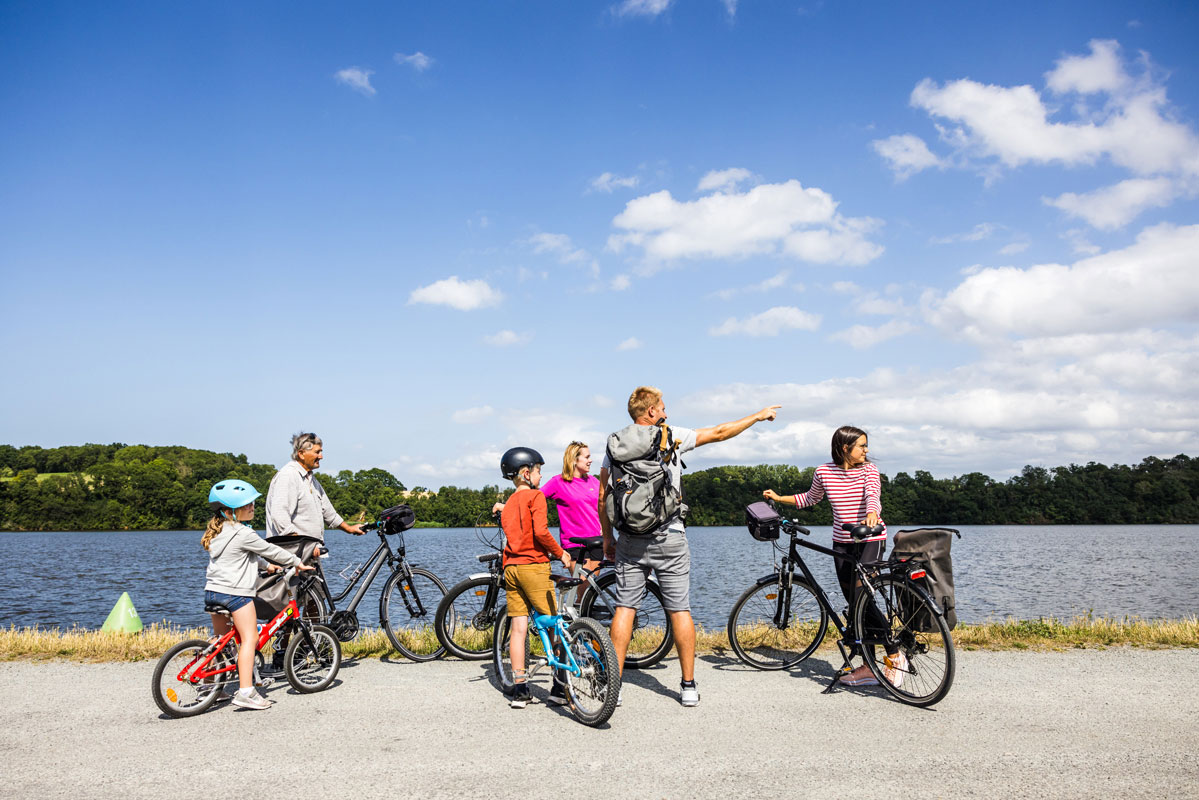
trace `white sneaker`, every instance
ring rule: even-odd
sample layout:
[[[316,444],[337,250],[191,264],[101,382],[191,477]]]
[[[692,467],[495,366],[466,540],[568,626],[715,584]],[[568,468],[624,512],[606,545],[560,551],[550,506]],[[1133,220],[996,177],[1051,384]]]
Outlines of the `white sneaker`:
[[[264,710],[271,708],[271,703],[263,697],[256,690],[251,689],[247,692],[239,689],[232,699],[232,704],[240,707],[255,710]]]
[[[680,692],[680,702],[685,707],[694,707],[698,705],[700,698],[697,686],[693,681],[691,687],[681,683]]]
[[[902,652],[891,655],[886,656],[884,662],[884,676],[895,688],[900,688],[903,683],[904,675],[909,669],[908,661]]]

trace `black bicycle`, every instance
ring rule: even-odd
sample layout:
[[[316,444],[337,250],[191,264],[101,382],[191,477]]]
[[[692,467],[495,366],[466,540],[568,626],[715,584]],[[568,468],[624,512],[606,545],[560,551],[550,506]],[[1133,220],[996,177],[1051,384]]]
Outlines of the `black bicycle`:
[[[807,658],[821,645],[831,620],[841,636],[837,642],[845,663],[824,693],[834,691],[854,656],[860,654],[882,687],[899,700],[917,706],[931,706],[946,696],[953,682],[956,661],[953,642],[942,611],[926,589],[928,578],[923,562],[913,558],[855,564],[856,577],[861,587],[844,623],[800,555],[799,546],[840,559],[845,557],[828,548],[798,539],[800,535],[810,535],[810,531],[794,521],[778,518],[774,525],[750,526],[751,534],[759,541],[769,541],[782,555],[775,572],[762,577],[737,600],[729,616],[727,632],[732,649],[743,662],[758,669],[775,670],[791,667]],[[893,669],[894,680],[887,679],[879,650],[896,650],[904,656]],[[856,541],[878,533],[882,527],[842,526]],[[778,543],[780,529],[790,537],[787,549]],[[879,629],[877,616],[870,613],[872,605],[886,623]]]
[[[381,543],[366,562],[342,572],[347,583],[340,593],[334,593],[328,584],[319,560],[315,559],[319,580],[310,587],[298,601],[305,616],[319,621],[335,631],[341,642],[352,641],[362,631],[356,610],[385,564],[391,570],[379,600],[379,615],[382,627],[392,646],[409,660],[430,662],[446,653],[433,631],[434,612],[446,592],[445,583],[431,571],[411,565],[407,560],[404,533],[415,524],[415,516],[409,506],[401,505],[385,510],[378,521],[363,526],[363,531],[376,531]],[[347,598],[357,585],[357,590],[344,608],[338,609],[336,605]]]
[[[488,565],[488,572],[473,574],[450,589],[437,607],[435,629],[438,640],[448,653],[466,660],[485,660],[491,656],[495,624],[499,617],[504,598],[502,557],[503,533],[502,528],[488,529],[477,527],[476,534],[481,543],[493,548],[493,552],[477,556],[479,561]],[[626,656],[625,667],[635,669],[649,668],[661,661],[673,646],[674,640],[658,584],[652,580],[648,582],[646,596],[635,616],[633,636]],[[585,575],[581,568],[577,571],[587,586],[579,603],[579,615],[596,620],[606,628],[610,627],[615,605],[613,561],[601,561],[598,569]],[[603,553],[602,537],[581,540],[582,547],[577,551],[582,560],[601,560]],[[497,531],[489,536],[487,530]]]

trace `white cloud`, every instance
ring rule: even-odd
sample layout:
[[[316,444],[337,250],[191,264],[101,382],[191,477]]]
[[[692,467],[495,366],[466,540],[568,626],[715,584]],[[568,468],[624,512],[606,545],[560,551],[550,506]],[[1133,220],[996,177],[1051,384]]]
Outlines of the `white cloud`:
[[[611,193],[618,188],[634,188],[639,184],[640,180],[638,176],[619,176],[609,172],[604,173],[592,180],[590,186],[592,190],[598,191],[606,193]]]
[[[585,250],[575,247],[570,237],[565,234],[539,233],[530,237],[527,241],[533,248],[534,252],[538,254],[550,254],[563,264],[582,262],[589,260],[589,256]]]
[[[631,283],[629,276],[621,273],[613,278],[610,283],[610,288],[614,291],[622,291],[626,290],[630,287]]]
[[[1029,242],[1025,241],[1010,243],[999,249],[999,253],[1003,255],[1011,255],[1018,254],[1027,250],[1029,246]]]
[[[481,422],[493,416],[495,410],[489,405],[459,410],[452,413],[451,418],[453,422],[461,424],[472,424]]]
[[[1148,208],[1168,206],[1181,192],[1180,187],[1171,178],[1159,177],[1155,178],[1134,178],[1085,194],[1065,193],[1055,198],[1041,198],[1045,204],[1059,209],[1071,216],[1082,219],[1095,228],[1109,230],[1123,227]]]
[[[458,310],[471,310],[498,305],[503,300],[503,293],[489,286],[484,280],[474,280],[462,281],[455,275],[410,292],[409,304],[418,303],[449,306]]]
[[[1164,224],[1145,229],[1130,247],[1081,260],[1072,265],[1046,264],[1020,269],[1009,266],[977,270],[944,296],[930,295],[926,300],[930,320],[947,331],[959,331],[980,340],[1011,336],[1028,337],[1120,332],[1146,326],[1199,321],[1199,225],[1180,227]]]
[[[373,96],[377,90],[370,84],[370,76],[375,73],[371,70],[367,70],[356,67],[351,67],[337,71],[334,75],[335,80],[367,96]]]
[[[533,336],[532,332],[522,332],[518,333],[510,330],[505,329],[483,337],[483,342],[488,345],[495,347],[506,347],[526,344],[532,340]]]
[[[849,328],[830,335],[830,340],[841,341],[856,349],[867,349],[887,340],[898,337],[917,330],[918,326],[904,320],[895,319],[878,326],[854,325]]]
[[[723,191],[734,191],[738,185],[752,179],[753,175],[749,170],[742,168],[731,168],[726,170],[710,171],[701,178],[697,186],[697,192],[704,192],[716,190]]]
[[[1092,40],[1089,55],[1063,57],[1046,76],[1047,90],[1054,100],[1049,105],[1033,86],[993,86],[966,79],[952,80],[942,85],[924,78],[911,93],[911,103],[939,121],[942,139],[955,150],[955,163],[977,167],[991,177],[998,166],[1012,168],[1027,164],[1095,165],[1103,158],[1139,177],[1166,176],[1190,180],[1199,176],[1199,135],[1182,123],[1167,99],[1164,87],[1154,82],[1146,62],[1143,76],[1132,77],[1120,59],[1118,43],[1108,40]],[[1166,201],[1162,185],[1133,184],[1099,191],[1095,197],[1062,196],[1061,203],[1087,219],[1095,219],[1110,227],[1125,223],[1137,211]]]
[[[991,223],[980,223],[974,227],[970,232],[954,234],[942,237],[936,237],[929,240],[934,244],[945,244],[980,241],[989,238],[997,231],[999,226]]]
[[[395,62],[402,66],[410,66],[418,72],[423,72],[432,66],[434,62],[432,58],[419,51],[412,54],[395,53],[394,58]]]
[[[871,218],[846,218],[837,213],[837,204],[828,193],[816,188],[805,188],[795,179],[779,184],[760,184],[745,192],[717,192],[689,202],[677,201],[665,190],[633,199],[612,222],[622,232],[609,236],[608,247],[617,253],[634,246],[642,249],[651,264],[685,258],[737,258],[765,254],[781,254],[816,263],[864,264],[878,257],[884,249],[865,238],[880,224]]]
[[[756,315],[740,320],[730,318],[709,330],[711,336],[743,335],[753,337],[772,337],[789,330],[801,330],[814,331],[819,327],[821,319],[819,315],[808,313],[794,307],[778,306]]]
[[[730,18],[735,17],[739,0],[721,0]]]
[[[876,140],[871,143],[872,148],[883,158],[899,180],[903,180],[918,172],[931,167],[942,165],[940,159],[931,152],[923,140],[912,134],[892,135],[885,139]]]
[[[655,17],[666,11],[674,0],[623,0],[614,10],[617,15],[624,16],[648,16]]]
[[[630,337],[619,343],[616,348],[619,351],[626,351],[640,349],[643,345],[641,341],[635,337]]]
[[[769,292],[786,286],[790,274],[790,270],[783,270],[771,277],[749,286],[719,290],[712,294],[716,297],[723,300],[727,300],[739,294]],[[798,284],[794,287],[798,290],[803,290],[802,284]]]

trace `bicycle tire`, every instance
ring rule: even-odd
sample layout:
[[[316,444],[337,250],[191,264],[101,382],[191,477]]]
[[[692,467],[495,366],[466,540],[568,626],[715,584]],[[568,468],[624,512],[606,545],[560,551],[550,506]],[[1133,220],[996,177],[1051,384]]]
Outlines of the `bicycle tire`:
[[[434,625],[437,639],[450,655],[468,661],[485,660],[491,655],[499,592],[495,592],[495,602],[488,609],[486,597],[494,580],[489,576],[464,580],[452,587],[438,604]]]
[[[333,630],[323,625],[312,625],[309,629],[312,646],[308,644],[302,632],[294,629],[284,657],[284,671],[289,684],[299,693],[312,693],[324,690],[332,684],[339,670],[342,656],[340,641]]]
[[[447,591],[444,583],[431,571],[421,568],[411,568],[408,575],[401,571],[394,572],[387,581],[380,599],[380,619],[384,630],[392,646],[405,657],[412,661],[423,662],[434,660],[444,655],[446,649],[437,639],[433,624],[437,606]]]
[[[815,592],[803,577],[792,573],[789,623],[786,629],[779,629],[774,620],[778,610],[779,575],[771,576],[760,580],[741,595],[734,605],[728,620],[727,635],[733,651],[742,662],[761,670],[779,670],[794,666],[808,657],[818,648],[826,633],[829,621],[828,613],[819,603]]]
[[[151,691],[156,705],[167,715],[178,718],[195,716],[209,709],[216,701],[220,689],[227,684],[230,676],[236,676],[236,671],[219,676],[210,684],[199,684],[187,679],[194,665],[208,648],[209,642],[192,638],[179,643],[167,650],[157,663],[153,672]],[[219,653],[211,664],[215,666],[222,657]],[[183,680],[178,679],[180,674],[186,676]]]
[[[510,621],[507,611],[507,604],[503,602],[498,609],[492,646],[492,663],[497,685],[506,694],[510,693],[515,683],[513,677],[509,653]],[[527,678],[531,678],[536,670],[532,668],[534,660],[544,657],[544,648],[539,637],[534,632],[530,624],[525,644],[525,661]]]
[[[945,620],[923,589],[905,576],[881,575],[873,581],[888,626],[885,632],[871,634],[866,621],[867,606],[875,601],[869,592],[862,592],[856,601],[854,615],[856,629],[862,632],[863,657],[882,687],[898,700],[911,705],[923,707],[931,706],[945,697],[952,685],[955,672],[956,658],[952,638]],[[898,671],[898,685],[887,679],[883,662],[876,660],[879,646],[885,650],[886,644],[894,644],[907,660],[907,668]]]
[[[296,601],[302,618],[315,624],[327,624],[330,614],[330,605],[326,591],[320,583],[314,583],[297,595]]]
[[[617,706],[621,684],[621,677],[616,665],[616,652],[607,630],[595,620],[584,617],[572,621],[564,635],[565,644],[581,669],[581,674],[577,676],[564,670],[567,696],[573,713],[584,724],[594,727],[602,725],[609,720]]]
[[[664,607],[661,590],[655,583],[647,582],[647,592],[635,614],[633,635],[626,653],[624,667],[628,669],[647,669],[659,663],[673,647],[674,639],[669,617]],[[593,619],[609,629],[614,607],[612,588],[616,581],[616,572],[608,572],[595,579],[602,592],[599,594],[588,584],[580,604],[579,616]]]

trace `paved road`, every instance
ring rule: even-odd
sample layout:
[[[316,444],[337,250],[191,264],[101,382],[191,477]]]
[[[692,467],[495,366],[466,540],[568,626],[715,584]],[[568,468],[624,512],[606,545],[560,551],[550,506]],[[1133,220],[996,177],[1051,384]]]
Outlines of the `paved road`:
[[[484,664],[449,661],[427,664],[368,660],[345,663],[334,688],[314,696],[295,695],[285,684],[268,692],[274,708],[256,713],[223,706],[191,720],[162,718],[148,693],[153,663],[82,665],[62,662],[0,664],[0,797],[259,797],[326,798],[458,796],[535,798],[548,796],[621,798],[842,797],[859,790],[866,796],[921,797],[1199,797],[1199,651],[1116,650],[1057,653],[963,653],[951,695],[930,711],[893,703],[875,689],[819,694],[832,666],[818,657],[797,671],[765,674],[710,655],[697,669],[703,703],[692,710],[677,705],[677,663],[629,675],[624,704],[605,729],[587,729],[562,710],[542,704],[510,711],[491,684]]]

